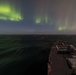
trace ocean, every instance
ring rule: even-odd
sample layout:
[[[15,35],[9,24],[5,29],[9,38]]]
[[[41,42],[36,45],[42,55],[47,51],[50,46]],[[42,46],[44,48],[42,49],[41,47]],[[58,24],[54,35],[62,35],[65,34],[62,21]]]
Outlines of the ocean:
[[[59,39],[67,41],[72,44],[75,44],[76,43],[75,38],[76,36],[74,35],[68,36],[70,35],[0,35],[0,75],[47,75],[47,65],[49,54],[49,53],[54,42]]]

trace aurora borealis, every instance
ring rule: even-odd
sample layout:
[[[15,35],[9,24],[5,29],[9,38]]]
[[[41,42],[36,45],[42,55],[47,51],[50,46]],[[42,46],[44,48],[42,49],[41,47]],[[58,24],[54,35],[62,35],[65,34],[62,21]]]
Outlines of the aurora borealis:
[[[34,34],[32,33],[38,34],[36,33],[43,34],[52,34],[50,33],[54,34],[53,33],[57,34],[61,33],[59,34],[63,33],[65,34],[66,33],[74,33],[75,35],[76,30],[75,32],[76,28],[76,8],[75,10],[76,4],[76,0],[30,0],[32,1],[28,0],[2,0],[0,3],[0,22],[1,20],[0,24],[1,22],[0,27],[1,25],[0,29],[1,33],[4,29],[4,34],[5,32],[9,33],[13,33],[28,34]],[[3,19],[5,22],[5,23],[2,21]],[[6,26],[7,24],[7,28]]]
[[[0,19],[3,20],[18,21],[22,20],[22,17],[19,11],[17,10],[20,8],[16,8],[14,4],[12,4],[8,1],[5,2],[1,2],[0,5]]]
[[[76,29],[75,21],[76,19],[76,15],[75,17],[76,13],[75,5],[76,7],[75,3],[76,1],[74,0],[70,1],[72,0],[39,0],[37,6],[37,15],[41,16],[38,18],[36,15],[36,23],[41,24],[41,23],[45,24],[46,22],[47,25],[54,26],[52,25],[56,26],[54,28],[59,31],[66,30],[72,30]]]

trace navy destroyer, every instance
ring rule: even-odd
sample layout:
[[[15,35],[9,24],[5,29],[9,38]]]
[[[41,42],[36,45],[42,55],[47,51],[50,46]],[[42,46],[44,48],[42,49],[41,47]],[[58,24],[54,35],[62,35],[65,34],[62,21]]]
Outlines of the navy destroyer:
[[[52,47],[49,55],[48,64],[48,75],[76,75],[76,47],[75,49],[74,45],[72,45],[67,42],[61,41],[63,40],[59,40],[55,42]]]

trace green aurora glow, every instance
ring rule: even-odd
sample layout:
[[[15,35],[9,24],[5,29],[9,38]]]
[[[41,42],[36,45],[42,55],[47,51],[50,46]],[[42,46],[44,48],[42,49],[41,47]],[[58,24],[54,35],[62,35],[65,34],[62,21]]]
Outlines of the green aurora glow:
[[[14,4],[13,6],[8,3],[1,3],[0,6],[0,19],[3,20],[18,21],[19,21],[23,19],[21,15],[21,12],[14,7]]]
[[[58,29],[60,31],[65,30],[67,28],[65,27],[59,26]]]
[[[39,24],[43,23],[43,19],[45,22],[44,23],[48,24],[48,17],[46,16],[42,17],[39,17],[35,18],[35,23],[38,24]]]
[[[40,24],[41,22],[41,17],[37,17],[35,20],[36,25],[37,24]]]

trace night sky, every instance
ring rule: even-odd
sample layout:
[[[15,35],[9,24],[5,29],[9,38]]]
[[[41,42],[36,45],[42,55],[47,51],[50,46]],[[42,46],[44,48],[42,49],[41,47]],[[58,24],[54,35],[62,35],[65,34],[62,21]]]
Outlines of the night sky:
[[[0,34],[76,34],[76,0],[0,0]],[[4,9],[6,10],[3,10]]]

